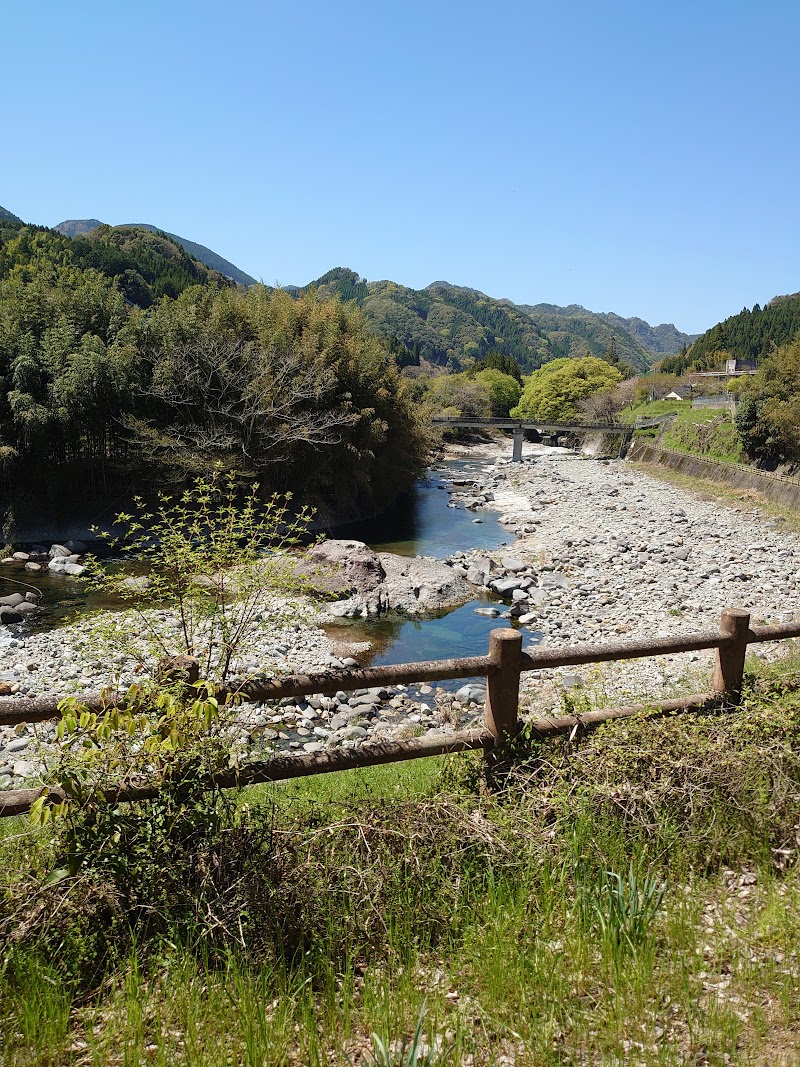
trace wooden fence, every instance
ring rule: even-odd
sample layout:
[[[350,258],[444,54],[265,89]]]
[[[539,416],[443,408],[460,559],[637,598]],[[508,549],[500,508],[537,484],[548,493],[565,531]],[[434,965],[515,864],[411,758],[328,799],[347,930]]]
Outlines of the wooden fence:
[[[532,721],[527,724],[535,735],[545,737],[591,729],[608,720],[625,718],[647,711],[677,712],[737,703],[741,693],[746,652],[749,644],[784,640],[800,636],[800,622],[750,628],[750,613],[735,608],[722,611],[719,630],[664,637],[522,651],[522,634],[512,629],[495,629],[490,633],[488,655],[295,676],[245,683],[235,690],[245,699],[258,702],[314,694],[322,695],[380,685],[486,677],[487,689],[483,728],[402,741],[365,743],[357,747],[316,754],[288,755],[254,763],[209,779],[208,788],[223,788],[269,782],[459,752],[481,750],[493,761],[519,730],[518,709],[521,672],[713,649],[717,651],[709,690],[683,698]],[[58,701],[51,699],[12,699],[0,703],[0,725],[42,722],[59,718]],[[59,787],[46,786],[0,792],[0,817],[24,814],[44,791],[54,804],[66,798]],[[160,786],[156,780],[104,791],[110,802],[145,800],[156,796]],[[78,698],[94,711],[107,706],[115,699],[107,693],[88,693]],[[220,700],[229,694],[223,690],[216,693]]]

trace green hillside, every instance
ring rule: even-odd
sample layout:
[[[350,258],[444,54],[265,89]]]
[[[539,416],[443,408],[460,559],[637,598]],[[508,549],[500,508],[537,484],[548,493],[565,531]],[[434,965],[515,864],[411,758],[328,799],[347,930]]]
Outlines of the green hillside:
[[[638,317],[624,318],[614,313],[599,313],[598,317],[603,319],[613,326],[620,326],[649,352],[655,355],[665,356],[679,353],[684,345],[688,346],[700,336],[699,334],[686,334],[679,330],[671,322],[653,326]]]
[[[206,246],[163,230],[151,224],[143,223],[128,223],[118,228],[129,230],[133,228],[146,230],[152,233],[163,234],[181,247],[184,251],[204,265],[242,285],[248,286],[256,283],[256,279],[242,271],[237,266]],[[82,220],[67,220],[54,227],[55,231],[70,238],[91,233],[104,224],[96,219],[86,219]]]
[[[646,348],[622,328],[605,322],[601,317],[578,307],[563,309],[548,305],[520,306],[506,300],[492,298],[476,290],[437,280],[422,290],[414,290],[391,281],[368,282],[347,268],[336,268],[310,284],[325,295],[339,295],[342,300],[355,300],[363,310],[366,321],[379,334],[396,339],[430,363],[457,369],[471,359],[481,359],[494,350],[515,357],[524,371],[532,371],[554,358],[565,356],[605,355],[612,348],[618,358],[641,370],[647,370],[653,361]]]
[[[6,209],[0,206],[0,222],[11,222],[20,223],[23,221]]]
[[[630,335],[624,327],[607,321],[605,316],[596,314],[576,304],[564,307],[548,304],[521,305],[521,309],[528,314],[549,340],[553,358],[562,356],[578,358],[588,355],[602,357],[613,347],[619,360],[642,372],[648,371],[653,362],[653,356],[640,341]]]
[[[187,253],[207,266],[233,280],[239,284],[247,286],[257,284],[257,280],[217,253],[203,245],[166,231],[162,231],[157,227],[150,224],[137,223],[125,224],[158,233],[163,232],[172,240],[181,246]]]
[[[662,369],[674,373],[682,373],[687,370],[708,370],[720,365],[726,358],[734,358],[745,363],[756,364],[774,349],[794,340],[800,335],[800,294],[774,297],[764,308],[757,304],[715,325],[695,341],[686,353],[663,362]]]
[[[81,267],[93,268],[118,281],[120,289],[130,302],[140,307],[147,307],[162,296],[176,297],[188,287],[197,284],[225,287],[232,284],[231,280],[194,259],[180,246],[164,234],[131,227],[110,227],[102,225],[89,233],[70,239],[74,259]]]

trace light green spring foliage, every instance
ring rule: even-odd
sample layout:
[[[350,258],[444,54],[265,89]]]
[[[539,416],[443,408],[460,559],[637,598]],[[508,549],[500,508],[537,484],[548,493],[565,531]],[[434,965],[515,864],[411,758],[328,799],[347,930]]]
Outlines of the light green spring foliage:
[[[100,533],[100,537],[146,572],[138,579],[121,570],[110,571],[97,560],[90,560],[89,583],[128,602],[137,614],[140,625],[129,635],[137,650],[144,644],[151,657],[187,655],[199,660],[201,677],[218,682],[227,679],[234,658],[271,620],[270,596],[304,593],[312,589],[309,579],[299,573],[290,551],[307,535],[313,512],[307,506],[291,511],[291,494],[260,499],[258,483],[242,487],[235,474],[219,472],[176,495],[160,494],[151,507],[139,497],[135,514],[119,514],[114,525],[119,534]],[[165,627],[151,609],[156,606],[170,606],[180,625]],[[292,613],[291,605],[281,604],[283,618]]]
[[[474,379],[488,390],[491,407],[492,415],[498,417],[506,417],[509,412],[519,401],[522,390],[521,385],[510,375],[493,368],[488,368],[478,372]]]
[[[471,369],[463,372],[416,378],[407,383],[406,391],[409,396],[413,396],[426,415],[471,418],[507,417],[511,407],[518,402],[521,394],[521,386],[514,377],[495,368],[485,368],[481,370]]]
[[[60,745],[48,769],[48,779],[63,790],[64,800],[53,804],[45,793],[30,808],[30,819],[34,826],[44,826],[52,819],[67,818],[70,824],[69,873],[76,874],[87,861],[124,862],[116,820],[131,818],[132,808],[119,810],[112,797],[118,789],[143,784],[160,785],[175,807],[178,794],[189,791],[195,800],[202,792],[201,782],[208,782],[213,774],[233,766],[223,734],[229,718],[226,713],[235,702],[228,698],[221,706],[211,685],[200,683],[191,687],[176,685],[167,691],[148,684],[130,687],[123,701],[112,701],[101,711],[92,711],[73,697],[61,702],[57,734]],[[94,832],[82,836],[83,848],[76,849],[75,827],[79,820],[84,828],[91,822]],[[98,834],[98,822],[105,828]]]
[[[604,390],[610,389],[623,380],[623,374],[604,360],[594,357],[586,357],[579,359],[556,359],[531,374],[526,380],[520,402],[511,412],[512,417],[533,418],[556,422],[568,422],[579,417],[579,402]]]
[[[756,375],[742,384],[737,419],[737,427],[747,454],[753,459],[770,461],[781,460],[796,462],[800,459],[800,339],[772,351],[762,359]]]

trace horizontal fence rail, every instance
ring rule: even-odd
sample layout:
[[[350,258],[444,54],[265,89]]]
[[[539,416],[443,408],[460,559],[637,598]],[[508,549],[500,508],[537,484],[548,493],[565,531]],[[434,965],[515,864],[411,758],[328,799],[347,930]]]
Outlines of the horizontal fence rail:
[[[253,703],[318,693],[322,695],[380,685],[480,677],[488,679],[483,728],[403,741],[365,743],[357,747],[316,754],[286,755],[250,764],[207,780],[207,788],[224,788],[269,782],[459,752],[482,750],[491,762],[520,730],[518,714],[520,676],[523,672],[713,649],[717,650],[710,690],[683,698],[532,721],[525,724],[534,736],[550,737],[594,728],[604,722],[636,716],[646,711],[679,712],[736,703],[741,693],[747,645],[800,637],[800,621],[751,628],[749,612],[736,608],[722,611],[719,630],[663,637],[522,651],[522,634],[512,629],[494,629],[490,634],[488,655],[457,659],[390,665],[250,681],[231,689],[217,689],[218,700],[236,694]],[[43,722],[60,718],[57,699],[7,699],[0,704],[0,725]],[[24,814],[43,793],[55,804],[66,798],[60,787],[46,786],[0,792],[0,817]],[[110,802],[147,800],[156,796],[161,786],[157,780],[123,784],[116,790],[103,790]],[[77,694],[76,699],[93,710],[111,706],[125,695],[112,692]]]
[[[537,430],[549,432],[566,432],[603,431],[611,433],[630,434],[635,429],[632,425],[618,422],[578,423],[561,423],[530,419],[496,418],[433,416],[431,420],[433,424],[455,427],[479,427],[513,430]]]

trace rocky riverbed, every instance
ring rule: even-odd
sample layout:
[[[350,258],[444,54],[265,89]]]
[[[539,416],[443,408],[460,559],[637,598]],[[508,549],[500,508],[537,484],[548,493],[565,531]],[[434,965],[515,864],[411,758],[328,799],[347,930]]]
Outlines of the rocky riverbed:
[[[491,507],[502,511],[501,522],[518,537],[512,553],[537,573],[537,600],[523,616],[549,645],[675,634],[716,627],[724,606],[750,609],[754,622],[779,622],[794,619],[800,585],[800,539],[783,522],[756,509],[740,510],[712,500],[702,500],[623,461],[594,460],[566,450],[536,449],[521,466],[500,462],[470,485],[457,487],[456,501],[473,508]],[[648,699],[706,688],[712,653],[679,655],[558,673],[570,686],[580,680],[590,701]],[[524,675],[523,686],[530,698],[553,689],[534,675]],[[778,645],[758,646],[760,655],[779,655]],[[498,559],[504,590],[515,591]],[[479,503],[487,493],[491,501]]]
[[[498,599],[475,610],[507,617],[532,640],[553,644],[677,633],[716,627],[723,606],[748,607],[755,621],[785,621],[793,616],[798,592],[798,537],[755,508],[745,512],[696,498],[625,463],[584,458],[566,450],[528,447],[524,464],[509,464],[506,442],[472,452],[485,461],[450,485],[452,507],[471,509],[477,521],[492,508],[517,542],[498,553],[470,552],[413,567],[355,549],[368,588],[359,589],[344,580],[341,599],[324,606],[275,599],[265,607],[263,629],[234,668],[240,677],[322,670],[354,664],[367,647],[333,639],[319,625],[335,616],[369,615],[399,608],[413,614],[431,606],[464,602],[478,588]],[[266,752],[313,751],[369,741],[453,730],[478,720],[484,691],[477,683],[452,694],[432,686],[394,687],[237,709],[233,742],[249,757],[262,757]],[[92,690],[108,684],[128,685],[153,668],[154,655],[129,649],[130,635],[142,632],[141,621],[127,614],[106,614],[46,633],[31,632],[23,625],[0,628],[0,695],[35,696]],[[707,688],[711,654],[699,653],[615,665],[523,675],[523,702],[530,714],[549,714],[569,703],[637,702]],[[0,729],[0,789],[38,779],[53,744],[52,728],[47,725]],[[168,611],[151,612],[153,623],[167,636],[177,621]],[[760,653],[774,654],[775,646],[761,646]]]

